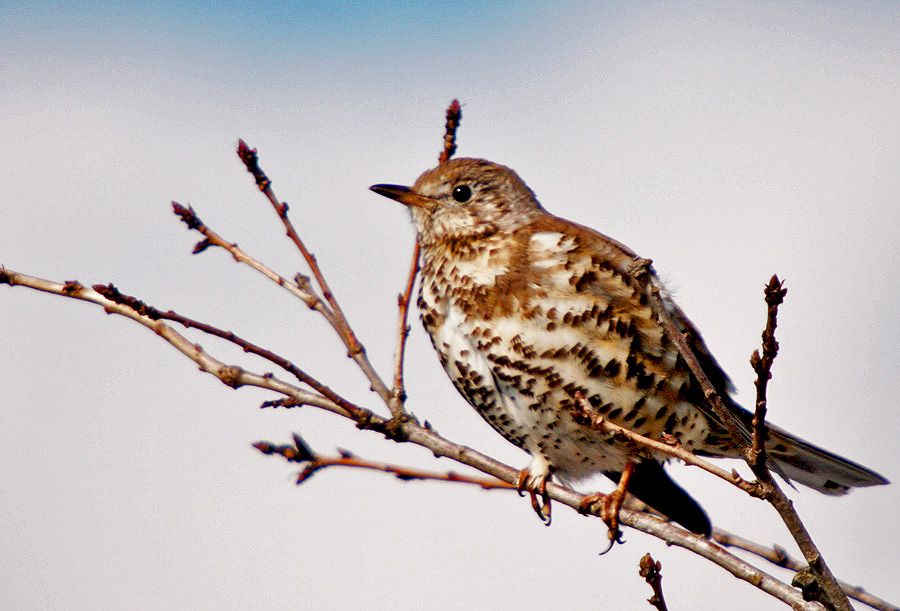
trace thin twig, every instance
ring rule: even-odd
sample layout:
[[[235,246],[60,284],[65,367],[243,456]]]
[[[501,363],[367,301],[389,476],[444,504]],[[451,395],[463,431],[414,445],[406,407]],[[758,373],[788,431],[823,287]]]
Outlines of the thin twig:
[[[771,368],[778,353],[779,345],[775,337],[778,309],[783,302],[787,292],[777,275],[773,275],[765,289],[765,301],[767,305],[767,323],[762,335],[762,357],[757,349],[751,355],[750,363],[757,375],[755,382],[756,390],[756,404],[752,423],[753,429],[752,445],[749,460],[751,466],[757,469],[763,468],[766,463],[766,455],[765,444],[767,436],[765,421],[767,406],[767,400],[766,395],[768,382],[772,377]]]
[[[267,441],[260,441],[251,445],[264,454],[277,454],[289,461],[304,464],[304,468],[297,476],[296,483],[300,485],[321,469],[337,466],[377,471],[393,474],[402,481],[436,481],[476,485],[485,490],[515,490],[515,486],[499,479],[465,475],[449,471],[443,473],[416,469],[409,467],[373,461],[361,458],[346,450],[339,450],[339,456],[324,456],[312,451],[299,435],[294,434],[294,445],[277,445]]]
[[[679,328],[670,312],[674,311],[680,317],[684,316],[676,304],[663,302],[665,290],[654,276],[649,276],[650,284],[648,292],[649,302],[667,336],[672,342],[700,385],[705,399],[721,422],[726,427],[735,445],[742,448],[746,445],[746,439],[742,429],[742,425],[726,406],[700,364],[683,331]],[[649,260],[641,259],[637,261],[649,264]]]
[[[653,606],[659,611],[667,611],[667,606],[664,597],[662,587],[661,563],[654,560],[650,553],[646,553],[639,561],[639,573],[652,588],[653,594],[648,603]]]
[[[795,509],[792,502],[773,478],[766,464],[764,446],[766,434],[765,419],[768,381],[771,377],[771,367],[779,349],[774,334],[777,323],[778,306],[783,302],[786,292],[777,276],[773,275],[764,291],[767,308],[767,321],[763,336],[763,357],[755,351],[751,361],[757,374],[756,386],[757,390],[753,427],[754,425],[753,443],[745,454],[745,459],[761,485],[768,488],[767,500],[776,510],[791,533],[808,563],[818,587],[810,590],[827,608],[839,611],[852,611],[849,601]]]
[[[753,496],[760,498],[762,493],[756,483],[745,480],[735,471],[727,471],[701,458],[680,446],[674,438],[660,441],[641,435],[632,430],[613,423],[597,412],[584,397],[582,393],[576,393],[575,408],[572,412],[573,417],[582,424],[590,426],[596,430],[603,431],[613,434],[619,441],[630,441],[654,451],[676,458],[688,465],[697,467],[710,473],[743,490]]]
[[[404,405],[407,397],[405,387],[403,370],[405,357],[405,350],[410,328],[407,322],[412,293],[419,267],[419,244],[417,240],[414,245],[410,268],[404,291],[398,297],[398,325],[395,352],[393,386],[391,394],[391,399],[388,406],[394,419],[404,415]]]
[[[456,142],[456,133],[462,117],[461,106],[457,98],[451,101],[446,112],[446,117],[444,141],[444,146],[438,158],[439,164],[444,164],[454,155],[457,147]]]
[[[166,320],[178,323],[186,328],[193,328],[213,336],[221,338],[238,346],[245,352],[259,356],[277,365],[317,392],[345,409],[358,420],[368,418],[368,411],[342,397],[332,389],[300,368],[290,360],[261,347],[233,333],[179,314],[172,310],[164,311],[146,304],[137,298],[123,293],[112,284],[105,285],[95,284],[92,288],[107,299],[134,309],[138,313],[146,316],[152,320]]]
[[[720,528],[713,528],[713,540],[724,546],[743,550],[766,560],[777,566],[796,572],[808,568],[805,564],[789,555],[785,549],[778,545],[767,547]],[[879,611],[900,611],[900,608],[868,592],[862,587],[853,585],[839,580],[839,585],[848,596]]]
[[[107,298],[97,291],[76,281],[59,283],[0,268],[0,283],[12,286],[23,286],[40,291],[96,304],[103,308],[107,314],[117,314],[133,320],[152,331],[198,365],[201,371],[215,376],[225,385],[235,389],[245,386],[253,386],[270,390],[294,399],[297,405],[311,405],[357,421],[359,425],[377,430],[383,420],[364,408],[362,415],[349,412],[343,407],[318,393],[312,392],[283,381],[270,373],[258,374],[244,369],[236,365],[229,365],[215,358],[198,344],[192,342],[161,319],[154,319],[130,306]]]
[[[727,409],[718,393],[703,370],[685,337],[674,321],[670,311],[683,315],[676,305],[663,303],[664,290],[654,276],[650,276],[650,304],[669,338],[673,342],[703,390],[704,396],[715,413],[726,427],[735,443],[744,450],[743,454],[763,490],[762,495],[777,511],[815,574],[828,601],[838,611],[852,611],[849,602],[837,583],[835,576],[831,571],[792,504],[766,468],[755,469],[750,455],[752,445],[747,443],[741,431],[741,425],[736,416]]]
[[[414,244],[413,254],[405,290],[398,297],[399,320],[395,352],[393,385],[391,391],[391,397],[387,405],[394,419],[405,417],[404,405],[407,397],[404,384],[403,371],[406,344],[410,329],[407,323],[412,291],[419,268],[419,257],[420,247],[417,239]],[[456,134],[462,118],[461,107],[458,99],[453,99],[448,107],[446,113],[445,132],[442,149],[438,159],[440,164],[446,163],[452,157],[456,150]],[[258,163],[254,166],[258,169]]]
[[[391,393],[366,356],[365,349],[355,334],[318,265],[316,257],[306,246],[300,237],[288,215],[288,204],[279,201],[271,186],[271,181],[260,167],[257,151],[249,147],[243,140],[239,140],[237,151],[239,157],[244,164],[248,172],[252,174],[260,191],[266,196],[284,226],[288,236],[300,251],[322,292],[323,297],[332,311],[336,329],[348,352],[348,356],[353,359],[369,381],[373,391],[377,393],[386,404],[390,403]]]
[[[318,312],[337,330],[337,323],[334,314],[327,304],[320,299],[306,282],[293,282],[282,276],[248,254],[235,243],[229,242],[201,221],[199,217],[191,206],[186,207],[173,200],[172,205],[174,214],[192,230],[199,232],[205,238],[194,246],[193,254],[199,254],[211,246],[220,247],[230,253],[236,262],[247,265],[301,300],[310,308]]]

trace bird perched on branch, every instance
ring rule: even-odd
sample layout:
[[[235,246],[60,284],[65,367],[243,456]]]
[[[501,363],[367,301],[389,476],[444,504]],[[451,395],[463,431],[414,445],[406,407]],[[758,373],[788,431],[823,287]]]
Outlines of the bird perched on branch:
[[[601,472],[619,483],[610,508],[604,503],[604,518],[614,522],[625,491],[692,531],[710,536],[711,524],[703,509],[662,469],[666,456],[597,429],[584,416],[590,412],[654,440],[666,436],[700,456],[738,458],[750,435],[752,414],[730,399],[731,383],[708,350],[699,333],[666,292],[648,260],[639,258],[626,246],[598,232],[547,213],[521,178],[510,168],[484,160],[459,157],[423,173],[411,187],[386,184],[372,185],[371,190],[409,207],[421,249],[421,281],[418,302],[422,320],[442,364],[455,387],[495,430],[533,457],[520,476],[520,489],[529,491],[539,516],[550,517],[545,485],[552,476],[567,484]],[[809,443],[769,424],[766,447],[772,471],[829,495],[842,495],[851,488],[888,483],[880,474]],[[670,317],[685,335],[705,374],[739,422],[737,440],[717,415],[651,306],[650,292],[654,287]]]

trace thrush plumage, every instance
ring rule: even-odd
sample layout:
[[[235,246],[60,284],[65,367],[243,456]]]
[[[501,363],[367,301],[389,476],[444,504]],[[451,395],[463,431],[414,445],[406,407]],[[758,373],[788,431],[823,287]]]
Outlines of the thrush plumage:
[[[663,287],[650,263],[608,236],[546,212],[528,187],[511,168],[483,160],[459,158],[422,173],[413,186],[375,185],[372,190],[409,207],[421,249],[421,281],[418,302],[421,318],[443,366],[456,388],[496,431],[531,455],[526,485],[532,491],[553,475],[568,484],[601,472],[616,480],[627,469],[631,475],[628,491],[649,506],[695,532],[710,535],[710,523],[700,506],[663,471],[665,457],[597,430],[579,418],[578,401],[587,401],[592,410],[614,423],[656,440],[666,433],[698,456],[739,457],[740,449],[707,402],[700,387],[649,305],[648,286]],[[769,425],[767,447],[771,468],[783,476],[827,494],[840,495],[852,488],[888,483],[879,474]],[[699,333],[663,288],[662,301],[688,339],[708,378],[743,425],[748,439],[752,415],[731,399],[731,382],[707,349]]]

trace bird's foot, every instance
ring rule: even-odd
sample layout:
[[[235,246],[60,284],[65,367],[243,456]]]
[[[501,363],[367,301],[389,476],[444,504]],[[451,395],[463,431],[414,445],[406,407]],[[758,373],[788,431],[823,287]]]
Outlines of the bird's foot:
[[[607,536],[609,543],[607,547],[600,555],[606,554],[616,543],[624,543],[619,525],[619,513],[625,498],[625,492],[618,489],[608,494],[596,493],[585,496],[579,503],[577,509],[581,514],[596,514],[597,504],[600,504],[599,516],[607,526],[608,530]]]
[[[530,496],[531,504],[532,508],[541,520],[546,526],[550,526],[552,519],[552,506],[550,497],[546,489],[550,476],[549,472],[534,473],[530,468],[525,468],[519,472],[516,483],[516,489],[522,497],[526,491]]]
[[[629,462],[623,470],[616,489],[607,494],[596,493],[585,497],[578,505],[579,513],[595,513],[595,505],[600,502],[600,517],[607,526],[609,545],[600,555],[607,553],[615,543],[623,543],[622,534],[619,528],[619,514],[626,497],[628,484],[634,469],[634,464]]]

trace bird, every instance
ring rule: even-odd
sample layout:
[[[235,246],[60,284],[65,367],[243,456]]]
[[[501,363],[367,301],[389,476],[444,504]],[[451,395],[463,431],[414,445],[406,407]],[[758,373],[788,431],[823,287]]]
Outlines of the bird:
[[[695,328],[660,280],[652,264],[615,239],[546,211],[526,183],[511,168],[482,159],[456,157],[422,173],[412,186],[376,184],[369,189],[408,207],[420,249],[420,282],[417,303],[422,322],[443,367],[456,389],[499,434],[532,456],[519,478],[519,490],[531,492],[534,509],[550,522],[546,483],[552,478],[569,486],[601,473],[618,483],[617,507],[602,511],[612,538],[617,537],[617,517],[625,492],[686,529],[709,538],[713,526],[704,509],[663,469],[668,457],[600,430],[585,421],[583,407],[613,423],[652,439],[664,438],[701,457],[738,458],[751,435],[752,414],[735,402],[733,385]],[[882,475],[767,423],[766,448],[769,468],[785,478],[829,495],[844,495],[852,488],[890,483]],[[651,305],[650,290],[660,286],[659,297],[728,410],[735,415],[742,439],[736,440],[718,416]],[[536,501],[537,493],[545,496],[544,507]]]

